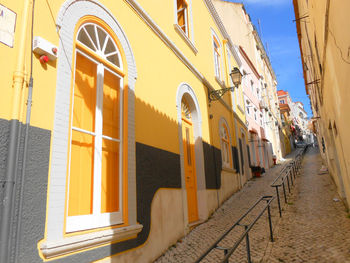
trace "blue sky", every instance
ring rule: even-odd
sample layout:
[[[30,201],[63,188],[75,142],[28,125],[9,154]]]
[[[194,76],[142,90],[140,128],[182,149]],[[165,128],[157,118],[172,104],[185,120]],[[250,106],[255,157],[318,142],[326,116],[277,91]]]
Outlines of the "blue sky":
[[[310,108],[310,103],[305,91],[299,47],[296,30],[296,25],[293,21],[295,18],[292,0],[244,0],[240,1],[234,0],[225,0],[233,2],[242,2],[259,32],[258,19],[260,19],[261,30],[260,35],[264,44],[268,51],[270,59],[278,81],[278,89],[287,90],[290,94],[293,101],[301,101],[304,105],[309,117],[313,115]]]

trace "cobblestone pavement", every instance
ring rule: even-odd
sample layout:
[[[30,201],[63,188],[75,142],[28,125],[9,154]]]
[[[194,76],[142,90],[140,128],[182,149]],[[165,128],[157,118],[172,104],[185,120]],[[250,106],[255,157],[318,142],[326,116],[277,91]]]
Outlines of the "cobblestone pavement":
[[[334,198],[340,199],[336,192],[336,188],[329,174],[318,174],[321,164],[321,159],[317,149],[311,148],[305,156],[303,163],[303,168],[300,175],[298,176],[293,196],[291,196],[275,235],[276,239],[275,243],[270,243],[270,248],[265,255],[264,262],[272,263],[279,262],[305,262],[330,263],[334,262],[341,263],[350,262],[350,220],[349,215],[342,202],[333,200]]]
[[[189,263],[193,262],[229,228],[263,195],[274,195],[275,191],[270,185],[284,165],[278,165],[270,169],[262,177],[253,179],[247,182],[243,188],[231,197],[212,215],[208,221],[198,226],[194,229],[186,236],[166,251],[166,253],[155,261],[157,263]],[[263,258],[269,243],[269,227],[266,211],[249,233],[251,250],[252,262],[260,262]],[[245,227],[239,226],[218,245],[229,247],[233,247],[232,246],[243,231]],[[247,262],[245,241],[244,240],[231,257],[229,262]],[[220,262],[223,258],[223,251],[215,250],[200,262]],[[271,207],[273,227],[275,227],[280,218],[278,213],[277,202],[274,200]],[[250,223],[258,213],[262,210],[263,206],[258,206],[245,221]],[[294,151],[291,155],[288,156],[287,161],[294,157],[298,151]]]

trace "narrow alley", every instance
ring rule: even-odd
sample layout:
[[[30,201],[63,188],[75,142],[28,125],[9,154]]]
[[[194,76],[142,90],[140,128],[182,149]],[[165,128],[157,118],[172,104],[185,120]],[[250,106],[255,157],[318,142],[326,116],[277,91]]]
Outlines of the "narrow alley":
[[[2,0],[0,4],[0,91],[0,263],[155,263],[287,263],[291,262],[350,263],[350,114],[350,37],[349,0],[174,0],[170,1],[140,0],[111,1],[105,0]]]
[[[279,217],[276,198],[272,204],[272,222],[275,242],[270,242],[268,223],[266,212],[249,233],[250,241],[252,262],[350,262],[350,218],[336,192],[336,188],[328,173],[319,175],[321,160],[318,148],[310,148],[306,151],[302,164],[302,168],[288,198],[288,203],[283,206],[282,218]],[[270,186],[273,180],[277,177],[283,166],[291,160],[300,151],[300,148],[288,156],[285,163],[270,170],[260,178],[256,178],[248,182],[243,189],[232,196],[214,213],[208,221],[198,226],[168,250],[155,262],[159,263],[174,262],[193,262],[238,219],[252,206],[259,197],[265,195],[276,195],[274,189]],[[246,246],[244,239],[238,248],[230,258],[230,262],[247,262]],[[223,251],[217,250],[208,254],[201,262],[220,262],[223,258]],[[220,245],[224,247],[231,247],[243,231],[238,230],[231,233]],[[247,219],[247,223],[251,222],[261,210],[258,206]]]
[[[304,158],[302,171],[297,181],[294,193],[289,200],[288,207],[286,208],[279,226],[276,228],[276,242],[273,243],[272,248],[266,256],[263,262],[325,262],[329,263],[334,262],[350,262],[350,217],[348,213],[336,192],[336,188],[329,174],[319,174],[318,172],[321,166],[321,159],[318,150],[314,148],[310,148]]]

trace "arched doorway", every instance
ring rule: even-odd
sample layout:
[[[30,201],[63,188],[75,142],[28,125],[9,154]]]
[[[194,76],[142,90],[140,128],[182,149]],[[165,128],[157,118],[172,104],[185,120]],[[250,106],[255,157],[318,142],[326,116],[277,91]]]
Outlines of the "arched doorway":
[[[182,126],[182,135],[184,158],[184,162],[185,180],[187,196],[188,220],[190,223],[198,220],[198,212],[197,189],[197,184],[195,164],[194,140],[193,131],[192,115],[187,101],[183,97],[181,104]]]
[[[195,224],[208,217],[207,196],[206,188],[204,162],[203,153],[202,128],[202,119],[198,101],[192,88],[187,83],[181,83],[178,88],[176,99],[179,134],[179,146],[181,169],[181,178],[183,194],[184,222],[186,226]]]

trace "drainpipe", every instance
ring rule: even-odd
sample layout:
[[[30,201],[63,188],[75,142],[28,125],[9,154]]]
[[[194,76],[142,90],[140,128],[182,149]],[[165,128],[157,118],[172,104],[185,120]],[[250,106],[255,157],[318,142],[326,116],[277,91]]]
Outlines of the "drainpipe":
[[[13,199],[13,195],[16,179],[18,154],[20,130],[20,125],[19,121],[22,104],[21,100],[23,91],[23,87],[25,83],[24,78],[25,74],[24,70],[25,62],[25,50],[27,30],[27,23],[30,13],[32,4],[32,0],[24,0],[22,20],[20,31],[18,38],[18,50],[16,70],[13,75],[13,98],[12,111],[9,132],[9,139],[7,159],[7,165],[5,175],[4,190],[4,194],[2,202],[2,206],[3,206],[0,220],[0,262],[9,262],[9,255],[10,243],[9,241],[13,206],[14,204]]]
[[[30,39],[31,43],[30,48],[31,46],[30,53],[30,70],[28,90],[27,101],[26,119],[25,128],[24,144],[23,155],[22,168],[20,188],[18,216],[18,222],[17,227],[16,236],[15,255],[14,253],[15,258],[14,262],[17,262],[16,258],[19,252],[20,237],[22,222],[22,214],[24,194],[24,189],[26,169],[27,159],[28,145],[28,141],[30,124],[31,112],[32,103],[33,81],[33,38],[34,16],[34,12],[35,0],[32,0],[32,14],[31,21],[31,35]]]

